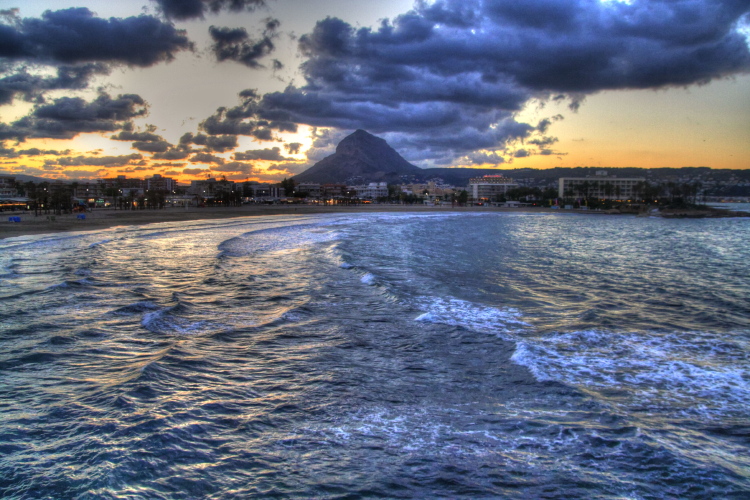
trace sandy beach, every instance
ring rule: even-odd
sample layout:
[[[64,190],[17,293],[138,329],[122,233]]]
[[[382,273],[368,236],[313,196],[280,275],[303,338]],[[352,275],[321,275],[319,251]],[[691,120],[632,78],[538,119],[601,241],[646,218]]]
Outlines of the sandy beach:
[[[170,208],[158,210],[137,210],[133,211],[108,209],[95,209],[85,214],[85,220],[78,219],[77,214],[65,214],[52,217],[46,214],[35,216],[33,212],[17,213],[5,212],[0,220],[0,239],[27,235],[74,231],[98,230],[118,226],[131,226],[165,222],[257,216],[328,213],[421,212],[482,212],[495,211],[544,213],[553,210],[545,208],[454,207],[446,206],[404,205],[315,206],[311,205],[244,205],[240,207]],[[8,217],[20,217],[20,222],[10,222]]]

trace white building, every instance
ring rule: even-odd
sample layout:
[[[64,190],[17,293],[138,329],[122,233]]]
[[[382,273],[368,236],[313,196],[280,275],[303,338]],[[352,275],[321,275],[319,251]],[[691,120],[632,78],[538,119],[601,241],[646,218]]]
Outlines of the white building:
[[[572,197],[583,197],[599,199],[604,199],[625,200],[633,198],[635,187],[641,183],[645,182],[645,178],[625,178],[609,177],[598,173],[596,177],[584,177],[578,178],[564,177],[559,179],[558,194],[559,198]]]
[[[504,195],[507,191],[518,187],[518,184],[511,179],[500,175],[487,175],[482,177],[472,178],[469,180],[468,193],[470,198],[474,201],[494,201],[499,196]]]
[[[388,196],[388,187],[386,182],[381,182],[377,183],[373,182],[367,185],[355,186],[353,188],[356,192],[358,198],[363,199],[376,200],[376,199]]]

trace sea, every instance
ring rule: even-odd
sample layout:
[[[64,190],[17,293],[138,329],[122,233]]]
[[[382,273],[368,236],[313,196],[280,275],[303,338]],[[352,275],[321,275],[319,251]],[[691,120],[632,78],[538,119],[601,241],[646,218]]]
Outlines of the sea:
[[[480,498],[750,499],[750,218],[670,219],[566,213],[402,212],[253,217],[131,226],[92,231],[0,239],[0,497],[8,499]]]

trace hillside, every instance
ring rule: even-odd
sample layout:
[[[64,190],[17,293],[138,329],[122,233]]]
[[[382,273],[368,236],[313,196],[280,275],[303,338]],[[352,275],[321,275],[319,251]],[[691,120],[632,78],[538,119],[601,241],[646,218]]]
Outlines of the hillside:
[[[398,182],[403,175],[423,176],[423,170],[409,163],[382,139],[375,136],[363,130],[357,130],[339,143],[336,149],[336,153],[323,159],[305,171],[294,177],[295,182],[335,183],[346,182],[350,179],[359,178],[365,182]]]

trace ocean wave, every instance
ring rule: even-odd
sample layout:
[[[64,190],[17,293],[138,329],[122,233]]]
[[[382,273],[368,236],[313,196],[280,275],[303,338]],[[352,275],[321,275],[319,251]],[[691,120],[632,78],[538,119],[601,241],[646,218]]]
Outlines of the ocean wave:
[[[223,256],[238,257],[260,253],[266,253],[296,249],[337,240],[340,236],[336,230],[326,229],[320,224],[303,224],[305,225],[285,226],[259,230],[226,240],[219,245],[219,250]]]
[[[750,346],[744,334],[731,339],[708,332],[643,333],[620,333],[597,330],[553,334],[543,338],[525,339],[518,342],[512,361],[527,367],[539,381],[553,380],[610,394],[610,400],[620,400],[629,405],[657,408],[668,407],[675,409],[678,413],[712,415],[731,413],[747,415],[750,407]]]
[[[372,285],[376,284],[376,280],[375,276],[371,273],[367,272],[363,275],[362,275],[360,279],[361,283],[368,285]]]
[[[209,333],[216,330],[210,322],[201,320],[194,321],[179,314],[183,308],[179,304],[174,306],[162,308],[145,314],[142,319],[141,324],[145,329],[154,333],[173,335],[192,335],[205,333]]]
[[[112,239],[106,239],[99,241],[89,244],[88,248],[93,248],[103,245],[112,241]]]
[[[504,309],[476,304],[471,302],[450,297],[421,297],[416,300],[415,307],[425,312],[416,317],[415,321],[465,327],[479,332],[499,335],[509,338],[508,334],[525,329],[530,325],[521,320],[521,314],[518,310],[511,308]]]

